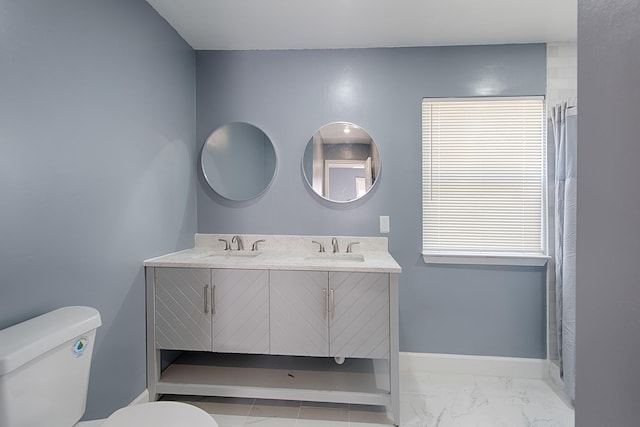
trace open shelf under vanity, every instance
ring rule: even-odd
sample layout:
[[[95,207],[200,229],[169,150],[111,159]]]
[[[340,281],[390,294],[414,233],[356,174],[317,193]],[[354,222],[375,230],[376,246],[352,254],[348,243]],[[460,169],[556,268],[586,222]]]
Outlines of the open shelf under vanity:
[[[388,361],[383,359],[346,359],[343,365],[339,365],[331,358],[234,354],[199,352],[184,352],[163,370],[156,385],[156,393],[161,394],[177,394],[293,400],[380,405],[390,405],[390,393]]]

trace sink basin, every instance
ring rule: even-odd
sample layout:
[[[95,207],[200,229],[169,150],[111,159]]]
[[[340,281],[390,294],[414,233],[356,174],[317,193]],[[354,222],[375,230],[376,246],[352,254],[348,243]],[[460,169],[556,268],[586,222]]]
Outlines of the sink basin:
[[[324,253],[318,252],[307,256],[306,259],[313,260],[320,260],[339,261],[360,262],[364,262],[364,257],[362,254],[352,253]]]
[[[244,258],[254,258],[260,255],[262,252],[254,251],[218,251],[216,252],[210,253],[204,256],[204,258],[218,258],[223,259]]]

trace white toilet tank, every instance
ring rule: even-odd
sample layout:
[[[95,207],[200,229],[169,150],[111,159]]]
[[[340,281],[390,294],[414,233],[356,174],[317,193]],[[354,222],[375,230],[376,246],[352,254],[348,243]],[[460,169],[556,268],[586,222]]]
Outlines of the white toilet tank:
[[[96,330],[102,324],[98,310],[88,307],[73,306],[61,308],[0,331],[0,427],[71,427],[84,415],[92,354]]]

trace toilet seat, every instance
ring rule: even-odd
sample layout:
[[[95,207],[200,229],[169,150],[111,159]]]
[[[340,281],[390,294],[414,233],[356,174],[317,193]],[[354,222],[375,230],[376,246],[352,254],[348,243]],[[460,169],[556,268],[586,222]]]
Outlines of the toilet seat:
[[[143,427],[147,426],[160,427],[219,427],[214,419],[203,410],[192,405],[178,402],[161,401],[163,402],[152,402],[129,406],[123,408],[118,410],[105,420],[101,427]]]

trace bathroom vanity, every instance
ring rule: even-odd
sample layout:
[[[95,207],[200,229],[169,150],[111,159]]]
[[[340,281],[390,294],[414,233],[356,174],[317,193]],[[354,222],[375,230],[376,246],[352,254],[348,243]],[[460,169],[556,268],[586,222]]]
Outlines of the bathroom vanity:
[[[197,234],[194,248],[145,261],[147,292],[147,319],[148,389],[152,399],[161,394],[180,394],[384,405],[391,408],[395,425],[399,424],[398,348],[398,275],[402,270],[388,252],[387,238],[368,237],[286,236],[244,235],[240,236]]]

